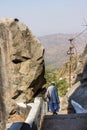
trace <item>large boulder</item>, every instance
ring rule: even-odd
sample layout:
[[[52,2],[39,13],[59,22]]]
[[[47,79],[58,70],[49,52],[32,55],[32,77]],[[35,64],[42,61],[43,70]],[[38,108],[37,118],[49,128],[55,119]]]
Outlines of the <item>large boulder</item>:
[[[29,30],[27,26],[22,23],[17,19],[16,18],[14,19],[10,18],[8,19],[0,19],[0,73],[0,88],[2,88],[3,92],[3,98],[5,105],[7,113],[12,113],[13,109],[15,106],[15,102],[27,102],[31,100],[38,91],[42,88],[45,83],[44,73],[45,68],[44,63],[44,48],[36,37],[32,35],[31,31]]]
[[[77,77],[75,83],[70,89],[67,95],[68,95],[69,104],[68,109],[71,109],[72,111],[73,107],[71,104],[71,100],[73,100],[80,104],[80,105],[86,109],[87,109],[87,99],[86,101],[87,97],[87,44],[84,50],[84,51],[80,57],[79,61],[78,62],[76,71]]]

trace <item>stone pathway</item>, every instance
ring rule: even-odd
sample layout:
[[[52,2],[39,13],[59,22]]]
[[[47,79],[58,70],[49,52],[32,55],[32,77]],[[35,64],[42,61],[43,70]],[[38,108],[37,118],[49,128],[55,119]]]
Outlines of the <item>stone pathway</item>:
[[[87,130],[87,114],[60,114],[58,115],[46,115],[44,116],[41,128],[41,130]]]

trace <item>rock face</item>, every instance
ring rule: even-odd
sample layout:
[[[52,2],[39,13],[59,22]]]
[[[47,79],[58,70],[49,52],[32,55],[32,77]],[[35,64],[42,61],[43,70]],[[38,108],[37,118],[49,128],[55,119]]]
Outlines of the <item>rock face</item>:
[[[74,77],[74,82],[72,84],[71,88],[69,88],[67,93],[63,99],[62,98],[61,104],[61,108],[62,110],[66,110],[66,108],[68,113],[73,113],[75,112],[73,106],[71,104],[71,100],[73,100],[78,103],[84,108],[87,109],[87,99],[86,101],[87,97],[87,44],[83,52],[80,56],[77,63],[77,67],[74,74],[73,72],[72,75],[76,75]],[[73,78],[72,76],[72,80],[73,82]]]
[[[20,101],[24,102],[26,101],[30,101],[35,94],[40,90],[45,83],[44,72],[44,49],[40,42],[34,37],[28,27],[26,26],[17,19],[13,19],[9,18],[11,19],[0,19],[0,73],[1,71],[0,78],[0,88],[2,88],[4,94],[1,96],[5,97],[4,100],[7,113],[9,113],[11,114],[15,105],[15,102],[20,102]]]
[[[81,55],[77,65],[77,69],[76,70],[77,76],[74,86],[72,86],[72,87],[69,91],[68,93],[69,99],[70,102],[72,98],[73,100],[77,101],[76,102],[80,104],[80,105],[86,109],[87,109],[87,99],[86,101],[87,97],[87,44],[85,48],[85,49],[82,55]],[[70,103],[69,104],[69,109],[72,109],[72,107]],[[73,87],[73,92],[72,90]]]

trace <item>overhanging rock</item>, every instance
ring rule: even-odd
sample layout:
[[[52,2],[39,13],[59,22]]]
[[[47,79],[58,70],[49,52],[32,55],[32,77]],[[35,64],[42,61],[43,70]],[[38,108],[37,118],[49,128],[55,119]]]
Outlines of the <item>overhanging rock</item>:
[[[27,26],[20,22],[18,19],[7,18],[5,19],[0,19],[0,53],[1,61],[0,59],[1,68],[0,66],[1,72],[0,70],[1,73],[2,85],[0,86],[3,90],[4,96],[3,94],[6,109],[7,113],[7,118],[8,116],[8,114],[12,114],[14,113],[16,108],[15,103],[15,101],[23,102],[30,101],[33,97],[38,91],[40,89],[41,89],[45,82],[44,73],[45,68],[44,63],[44,49],[40,42],[32,33]]]

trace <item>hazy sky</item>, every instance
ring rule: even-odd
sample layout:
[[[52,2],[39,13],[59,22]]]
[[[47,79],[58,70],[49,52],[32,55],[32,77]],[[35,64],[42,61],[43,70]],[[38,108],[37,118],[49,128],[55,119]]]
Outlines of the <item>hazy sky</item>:
[[[34,35],[39,36],[50,34],[59,33],[71,33],[80,32],[86,27],[82,25],[84,25],[87,23],[83,22],[86,20],[87,22],[87,0],[0,0],[0,18],[6,17],[6,18],[10,17],[14,18],[18,18],[20,21],[24,23],[30,28]]]

